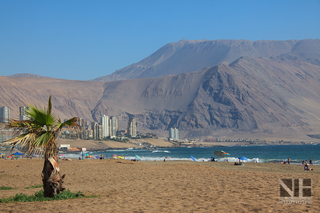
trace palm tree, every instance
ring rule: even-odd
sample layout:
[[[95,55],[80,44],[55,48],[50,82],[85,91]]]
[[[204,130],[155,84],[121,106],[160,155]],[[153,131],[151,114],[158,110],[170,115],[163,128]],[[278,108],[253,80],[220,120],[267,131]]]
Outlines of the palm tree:
[[[24,121],[12,120],[11,119],[7,127],[17,130],[18,136],[7,141],[5,143],[10,145],[12,148],[18,146],[26,150],[27,155],[43,151],[45,160],[42,173],[42,177],[44,192],[44,197],[52,197],[56,194],[64,190],[63,181],[65,175],[61,176],[60,174],[60,170],[57,163],[59,150],[56,141],[61,132],[62,128],[67,127],[80,130],[80,127],[77,122],[79,118],[74,117],[62,123],[61,120],[56,118],[51,112],[52,106],[50,95],[49,98],[47,110],[37,107],[31,106],[26,110],[26,114],[29,119]]]

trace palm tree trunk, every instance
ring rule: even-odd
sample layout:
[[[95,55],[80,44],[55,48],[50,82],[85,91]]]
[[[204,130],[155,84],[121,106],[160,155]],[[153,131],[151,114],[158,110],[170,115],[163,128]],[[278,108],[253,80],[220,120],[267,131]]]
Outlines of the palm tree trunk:
[[[61,192],[65,189],[63,186],[63,179],[66,175],[61,176],[60,174],[60,170],[57,163],[58,159],[56,155],[55,157],[50,157],[45,159],[44,165],[42,173],[42,177],[44,193],[44,197],[54,197],[55,194],[59,194]]]

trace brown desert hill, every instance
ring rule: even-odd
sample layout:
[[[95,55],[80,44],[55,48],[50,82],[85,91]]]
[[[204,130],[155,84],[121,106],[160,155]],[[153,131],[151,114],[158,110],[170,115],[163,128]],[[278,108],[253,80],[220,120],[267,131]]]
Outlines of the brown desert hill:
[[[319,65],[320,51],[320,39],[307,39],[305,40],[271,41],[265,40],[259,41],[237,40],[184,40],[167,44],[151,55],[137,63],[130,65],[111,74],[106,76],[100,77],[93,80],[100,81],[110,81],[139,78],[149,78],[160,77],[170,75],[176,75],[182,73],[188,73],[199,70],[205,67],[211,67],[220,64],[224,61],[230,63],[242,56],[248,56],[256,58],[263,57],[277,57],[281,55],[290,55]]]
[[[224,64],[190,73],[151,79],[136,79],[105,83],[105,92],[92,112],[96,119],[105,114],[113,114],[119,117],[119,126],[126,128],[128,116],[136,116],[139,130],[167,130],[171,127],[177,127],[180,131],[185,132],[187,137],[210,135],[214,136],[218,132],[230,132],[238,131],[259,134],[267,134],[280,133],[289,135],[294,133],[316,131],[320,123],[320,92],[320,67],[302,60],[290,61],[286,59],[277,59],[242,57],[228,65]]]
[[[21,73],[12,75],[8,76],[10,77],[23,77],[38,78],[50,78],[48,77],[47,77],[39,75],[27,73]]]
[[[10,77],[0,76],[0,106],[6,106],[10,108],[10,118],[19,119],[19,106],[26,106],[32,104],[38,104],[41,108],[47,105],[49,95],[52,95],[52,100],[54,109],[54,113],[58,115],[63,119],[69,118],[75,116],[92,120],[91,111],[96,105],[98,100],[102,97],[103,91],[103,82],[78,81],[74,81],[50,78],[15,77]]]

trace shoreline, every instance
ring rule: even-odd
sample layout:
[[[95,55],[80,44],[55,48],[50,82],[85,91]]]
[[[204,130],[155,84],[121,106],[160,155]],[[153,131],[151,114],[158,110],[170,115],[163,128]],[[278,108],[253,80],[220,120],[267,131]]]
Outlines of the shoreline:
[[[59,139],[57,144],[70,144],[71,147],[76,148],[86,148],[87,151],[93,151],[116,150],[120,150],[126,148],[147,149],[151,147],[156,148],[170,148],[193,147],[222,147],[245,146],[271,146],[276,145],[274,146],[283,145],[319,145],[320,142],[308,142],[310,143],[304,142],[281,142],[283,143],[275,142],[264,142],[251,144],[248,142],[201,142],[187,143],[189,144],[184,143],[181,145],[177,142],[170,142],[160,139],[130,139],[128,143],[119,142],[113,141],[104,141],[82,140]],[[136,145],[140,143],[142,145]]]

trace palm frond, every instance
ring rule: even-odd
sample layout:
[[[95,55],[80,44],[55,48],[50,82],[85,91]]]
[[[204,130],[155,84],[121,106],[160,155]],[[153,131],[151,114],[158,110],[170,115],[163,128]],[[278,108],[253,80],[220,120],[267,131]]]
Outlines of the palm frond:
[[[54,137],[55,136],[51,133],[53,132],[43,131],[36,139],[33,143],[33,146],[38,147],[43,147],[47,146]]]
[[[77,123],[78,119],[77,117],[74,117],[62,123],[61,122],[59,118],[57,125],[57,128],[61,130],[61,129],[65,127],[80,128],[80,125]]]
[[[49,116],[46,111],[42,109],[38,109],[33,106],[31,106],[30,105],[29,110],[26,111],[27,115],[32,121],[32,123],[36,124],[36,125],[44,127],[45,125],[47,128],[51,128],[54,124],[55,120],[54,116],[53,116],[50,114]]]
[[[16,137],[2,143],[10,145],[12,147],[11,151],[14,147],[18,146],[23,149],[27,149],[27,154],[29,155],[38,147],[34,146],[34,143],[37,137],[37,134],[35,133],[24,133],[26,134],[22,134]]]
[[[9,123],[5,126],[8,128],[29,128],[30,126],[31,121],[29,120],[23,121],[15,120],[11,119]]]

